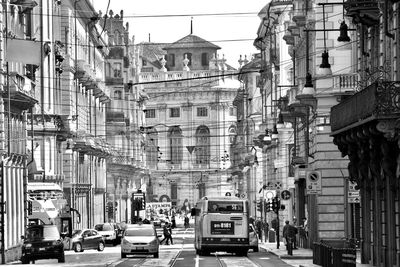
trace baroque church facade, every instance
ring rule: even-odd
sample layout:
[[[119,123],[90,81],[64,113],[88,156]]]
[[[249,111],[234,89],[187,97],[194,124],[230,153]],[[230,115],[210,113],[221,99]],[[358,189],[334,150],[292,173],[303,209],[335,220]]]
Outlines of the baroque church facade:
[[[220,57],[216,54],[220,47],[192,34],[190,34],[173,43],[165,44],[159,44],[148,42],[138,44],[136,52],[139,72],[138,86],[142,87],[149,97],[146,104],[145,117],[145,125],[139,129],[145,137],[146,161],[150,171],[150,178],[151,190],[148,190],[147,201],[158,202],[171,202],[173,207],[186,213],[202,196],[221,196],[229,192],[235,193],[235,185],[230,182],[229,170],[231,157],[230,152],[231,143],[236,133],[236,112],[233,101],[240,85],[235,75],[237,71],[226,63],[224,56]]]

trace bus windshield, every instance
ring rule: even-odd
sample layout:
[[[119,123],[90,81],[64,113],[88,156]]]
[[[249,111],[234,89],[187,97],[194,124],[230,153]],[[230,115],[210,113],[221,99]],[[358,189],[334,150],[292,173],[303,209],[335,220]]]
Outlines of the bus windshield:
[[[228,213],[240,213],[244,212],[244,209],[243,202],[234,202],[218,201],[214,201],[210,200],[209,202],[208,200],[208,212],[211,213],[221,213],[219,212]]]

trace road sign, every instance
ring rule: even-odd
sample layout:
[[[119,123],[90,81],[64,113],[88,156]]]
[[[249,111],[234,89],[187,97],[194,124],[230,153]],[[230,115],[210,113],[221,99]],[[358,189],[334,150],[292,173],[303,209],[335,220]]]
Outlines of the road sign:
[[[265,196],[267,199],[271,199],[275,197],[276,195],[276,191],[274,190],[268,190],[265,192]]]
[[[291,196],[291,194],[289,190],[283,190],[281,193],[281,198],[284,200],[289,200]]]
[[[307,171],[306,174],[306,190],[307,194],[321,194],[322,192],[321,172],[319,171]]]
[[[360,203],[360,190],[356,189],[356,183],[349,181],[348,188],[347,196],[348,202],[349,203]]]

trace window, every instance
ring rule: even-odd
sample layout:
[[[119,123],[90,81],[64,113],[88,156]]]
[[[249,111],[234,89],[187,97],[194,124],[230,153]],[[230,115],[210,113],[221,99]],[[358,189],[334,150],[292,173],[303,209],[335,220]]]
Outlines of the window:
[[[177,126],[173,126],[169,131],[168,140],[169,138],[169,151],[171,164],[181,164],[182,162],[183,153],[182,148],[182,134],[181,129]]]
[[[149,109],[145,110],[146,119],[147,118],[156,118],[156,110],[154,109]]]
[[[196,158],[196,164],[209,164],[210,160],[210,132],[208,127],[203,125],[204,126],[199,126],[196,131],[196,154],[195,152]]]
[[[162,154],[159,150],[158,143],[158,134],[154,128],[152,128],[147,131],[146,138],[146,144],[145,148],[146,158],[146,163],[151,167],[156,167],[158,162],[161,158]]]
[[[173,117],[180,117],[180,108],[178,107],[174,108],[170,108],[170,115],[171,119]]]
[[[122,76],[122,75],[121,71],[122,67],[121,63],[114,63],[113,66],[114,78],[121,78]]]
[[[202,67],[203,66],[207,66],[209,65],[208,54],[209,53],[202,53],[201,58]]]
[[[185,55],[189,61],[188,63],[188,67],[189,66],[193,65],[191,64],[192,62],[192,54],[190,53],[186,53],[183,55],[183,59],[185,59]]]
[[[236,108],[234,107],[229,107],[229,115],[232,116],[236,116],[237,112],[236,114]]]
[[[175,65],[175,54],[170,54],[168,55],[167,56],[167,65],[171,67],[174,67]]]
[[[120,90],[116,90],[115,92],[114,90],[114,99],[117,100],[122,100],[122,92]]]
[[[147,62],[146,59],[142,59],[142,66],[147,66]]]
[[[206,107],[198,107],[197,110],[197,116],[200,117],[207,117],[208,115],[208,111]]]

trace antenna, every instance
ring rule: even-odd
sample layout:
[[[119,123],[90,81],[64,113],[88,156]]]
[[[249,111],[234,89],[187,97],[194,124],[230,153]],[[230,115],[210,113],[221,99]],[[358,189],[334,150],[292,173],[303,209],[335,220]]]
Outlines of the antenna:
[[[193,34],[193,17],[191,17],[191,21],[190,34]]]

